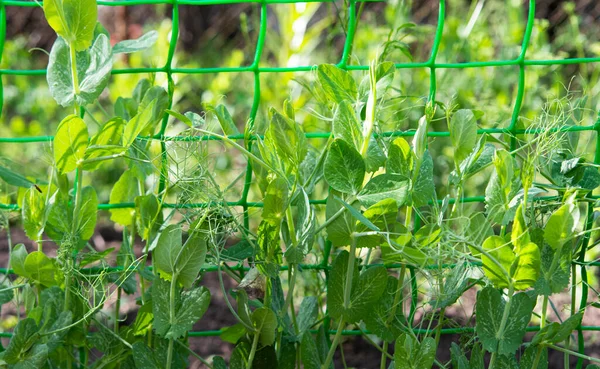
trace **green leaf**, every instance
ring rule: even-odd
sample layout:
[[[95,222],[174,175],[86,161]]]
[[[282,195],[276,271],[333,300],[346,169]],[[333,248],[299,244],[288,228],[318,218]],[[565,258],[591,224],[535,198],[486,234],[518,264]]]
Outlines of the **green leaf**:
[[[138,180],[133,171],[129,169],[123,173],[114,185],[111,191],[110,196],[109,204],[133,203],[139,194]],[[127,227],[133,223],[136,211],[136,208],[117,208],[110,208],[111,217],[110,219],[114,222]]]
[[[518,207],[515,216],[511,233],[511,241],[516,250],[528,244],[531,240],[529,234],[527,230],[528,226],[527,225],[524,217],[524,213],[523,204],[521,203]]]
[[[182,246],[182,231],[179,225],[171,225],[163,230],[158,240],[158,245],[154,251],[155,263],[155,267],[162,278],[169,281],[175,276],[178,283],[185,287],[191,287],[199,272],[205,260],[207,249],[207,245],[203,235],[199,233],[192,233]]]
[[[541,251],[541,263],[540,270],[541,272],[535,286],[536,293],[540,295],[549,296],[554,293],[558,293],[568,287],[570,281],[571,271],[571,261],[572,253],[571,248],[563,247],[562,250],[558,250],[554,251],[551,246],[545,244]]]
[[[17,364],[12,367],[12,369],[35,369],[42,368],[46,362],[48,358],[48,346],[45,344],[36,344]]]
[[[301,334],[310,329],[315,323],[317,319],[318,313],[318,301],[317,297],[313,296],[307,296],[303,298],[303,299],[299,309],[298,318],[297,316],[298,327]]]
[[[84,159],[88,162],[83,165],[83,169],[87,171],[92,171],[98,169],[105,160],[98,160],[98,158],[108,157],[120,154],[124,152],[127,149],[121,145],[121,142],[126,122],[121,117],[115,117],[104,123],[100,129],[90,140],[89,146],[86,148]],[[89,161],[95,159],[98,161]]]
[[[82,106],[92,103],[97,99],[108,84],[113,63],[111,46],[108,37],[100,33],[89,50],[76,53],[76,64],[79,86],[79,93],[75,95],[71,70],[71,59],[68,45],[61,37],[57,38],[51,50],[48,67],[47,78],[50,92],[54,99],[61,105],[65,107],[70,106],[76,103]]]
[[[346,321],[350,323],[358,322],[372,309],[374,305],[384,292],[387,285],[387,270],[383,267],[377,267],[369,268],[359,276],[357,264],[353,272],[352,288],[349,305],[344,306],[344,291],[347,275],[347,270],[349,255],[347,251],[342,251],[333,262],[327,291],[329,313],[332,318],[337,319],[343,316]]]
[[[148,347],[142,341],[138,341],[132,344],[133,357],[135,362],[136,368],[141,369],[161,369],[162,367],[155,358],[153,350]]]
[[[227,108],[225,105],[220,104],[215,107],[209,104],[203,104],[204,108],[208,111],[214,113],[218,120],[222,130],[224,134],[228,136],[235,135],[239,135],[240,133]]]
[[[395,369],[430,369],[433,365],[435,358],[436,348],[435,339],[428,337],[424,338],[422,342],[418,342],[415,338],[403,332],[396,341],[394,356]]]
[[[388,342],[392,342],[402,333],[405,322],[405,317],[398,303],[395,307],[395,296],[399,288],[397,279],[391,276],[387,276],[387,284],[384,292],[371,311],[363,317],[368,330],[382,339]]]
[[[496,170],[492,175],[485,190],[486,208],[486,212],[491,223],[499,223],[505,226],[513,217],[507,219],[506,215],[510,213],[510,201],[517,193],[521,186],[520,177],[518,174],[518,168],[515,160],[506,150],[497,150],[495,154],[494,165]]]
[[[450,351],[451,355],[452,367],[454,369],[470,369],[469,361],[467,359],[465,355],[462,351],[459,345],[453,342],[452,341]]]
[[[319,354],[316,341],[315,340],[310,332],[306,332],[302,335],[301,344],[301,359],[304,369],[321,369],[322,363]]]
[[[142,110],[137,113],[126,125],[124,130],[123,139],[123,146],[127,148],[131,146],[137,137],[143,131],[149,127],[153,122],[153,112],[156,101],[153,100]]]
[[[135,210],[137,214],[137,220],[138,232],[141,238],[145,240],[150,240],[154,238],[162,221],[161,203],[155,194],[147,194],[149,195],[139,196],[135,198]]]
[[[163,87],[157,86],[152,86],[145,93],[138,107],[138,113],[143,113],[148,107],[151,111],[150,121],[139,134],[144,135],[153,135],[154,133],[156,124],[161,121],[164,115],[165,111],[169,106],[170,98],[167,92]]]
[[[544,240],[555,250],[560,250],[567,241],[573,238],[573,234],[577,225],[577,221],[579,218],[579,211],[575,204],[570,202],[564,204],[553,213],[548,220],[544,228]]]
[[[82,119],[74,115],[70,115],[62,120],[58,127],[53,143],[54,153],[54,158],[57,169],[61,175],[73,171],[84,157],[85,152],[88,145],[88,133],[86,124]]]
[[[250,243],[246,241],[242,240],[236,244],[226,249],[221,252],[221,257],[223,260],[236,261],[240,262],[254,255],[254,249]]]
[[[211,296],[209,291],[204,287],[195,288],[188,291],[181,292],[176,288],[175,295],[171,296],[175,301],[175,310],[171,312],[170,298],[170,283],[159,278],[157,278],[152,286],[152,299],[154,320],[153,327],[158,335],[167,339],[177,339],[184,336],[203,315],[207,311],[210,301]],[[173,319],[170,318],[173,312]]]
[[[272,115],[269,127],[266,134],[267,139],[271,140],[276,150],[277,155],[291,165],[292,168],[299,168],[300,164],[307,155],[308,146],[306,138],[302,129],[299,124],[276,111],[272,109],[271,111]]]
[[[281,178],[276,178],[268,184],[263,204],[264,202],[263,209],[262,218],[275,226],[279,226],[285,214],[285,211],[288,205],[288,186],[286,181]]]
[[[368,268],[368,269],[360,274],[357,282],[353,283],[353,287],[350,299],[350,304],[345,313],[347,322],[352,323],[361,321],[363,317],[370,313],[386,289],[388,276],[386,268],[382,266]]]
[[[332,188],[343,193],[356,194],[361,190],[365,174],[365,163],[360,153],[346,142],[337,138],[331,145],[327,154],[324,165],[324,174],[327,181]]]
[[[26,248],[24,244],[17,244],[13,249],[10,258],[10,265],[13,270],[15,274],[19,275],[19,276],[28,278],[28,274],[25,268],[25,261],[28,255]]]
[[[43,7],[46,18],[49,24],[58,35],[66,40],[74,47],[76,51],[81,51],[87,49],[91,44],[93,38],[98,16],[97,5],[96,0],[48,0],[43,3]]]
[[[263,220],[259,225],[258,230],[258,237],[257,241],[258,247],[256,258],[258,271],[267,276],[274,277],[278,276],[279,272],[279,266],[282,262],[281,257],[281,249],[280,245],[281,239],[279,234],[280,228],[279,226],[274,226],[268,222]]]
[[[360,123],[353,106],[350,101],[341,101],[334,113],[332,125],[332,133],[334,137],[341,139],[348,143],[353,145],[357,151],[361,148],[363,140]]]
[[[152,328],[153,315],[152,310],[152,304],[147,302],[147,303],[143,305],[138,309],[137,313],[136,318],[132,326],[132,333],[136,336],[142,336],[146,335],[148,331]]]
[[[46,206],[46,195],[37,191],[35,188],[30,188],[25,191],[21,205],[21,210],[23,225],[25,232],[29,238],[35,241],[41,240],[43,232],[45,227],[49,209]],[[48,187],[45,191],[49,191]]]
[[[95,189],[91,186],[86,186],[81,189],[80,197],[81,195],[81,206],[79,210],[79,213],[75,214],[77,224],[76,233],[79,243],[76,245],[81,249],[89,239],[93,236],[97,220],[97,215],[98,201]]]
[[[388,151],[388,156],[386,164],[386,172],[392,174],[397,174],[408,178],[412,178],[413,162],[413,154],[407,141],[402,137],[398,137],[390,144]]]
[[[450,137],[455,150],[454,157],[456,163],[459,163],[469,155],[477,143],[477,119],[471,110],[461,109],[454,113],[451,119],[449,127]]]
[[[490,236],[483,242],[483,249],[487,251],[492,257],[502,265],[504,271],[500,267],[489,258],[483,254],[481,255],[485,276],[498,288],[507,288],[509,284],[507,277],[503,272],[510,274],[511,267],[515,259],[515,254],[512,249],[512,245],[499,236]]]
[[[516,290],[523,290],[528,288],[534,286],[538,278],[540,270],[540,251],[537,245],[532,242],[530,242],[517,248],[515,246],[515,256],[516,258],[511,267],[511,275],[514,281],[514,286]]]
[[[348,211],[344,211],[334,220],[329,222],[326,228],[327,234],[327,239],[331,242],[334,247],[338,247],[348,245],[352,242],[352,238],[356,225],[356,221]],[[330,191],[327,201],[325,211],[327,220],[329,220],[344,207],[340,202],[336,200],[337,195],[335,191]]]
[[[322,64],[317,67],[317,79],[327,98],[338,104],[345,100],[351,102],[355,102],[358,97],[358,92],[356,84],[351,74],[331,64]]]
[[[277,327],[277,318],[275,314],[271,309],[265,307],[261,307],[263,308],[256,309],[252,314],[251,318],[253,326],[255,329],[256,334],[260,334],[259,340],[263,346],[268,346],[272,345],[275,341],[275,334]]]
[[[32,182],[23,176],[3,166],[0,166],[0,178],[8,184],[13,186],[25,188],[29,188],[36,187],[35,183]]]
[[[14,292],[12,288],[7,284],[4,282],[0,284],[0,307],[4,304],[8,303],[12,300],[14,296]]]
[[[13,335],[5,352],[4,353],[3,360],[10,364],[16,364],[24,358],[35,342],[39,340],[38,326],[32,318],[27,318],[18,322],[18,323],[14,330]]]
[[[113,54],[126,53],[131,53],[144,50],[149,48],[156,43],[159,35],[157,31],[152,30],[148,32],[136,39],[132,40],[125,40],[121,41],[114,45],[113,50]]]
[[[415,159],[418,161],[422,160],[424,154],[427,148],[427,140],[428,122],[426,116],[422,116],[419,121],[417,130],[413,138],[413,151]]]
[[[520,360],[519,367],[525,369],[548,369],[548,349],[545,347],[541,347],[530,345],[525,350]],[[537,366],[534,367],[534,364],[539,351],[539,357]]]
[[[89,252],[84,254],[83,257],[79,263],[79,267],[83,267],[94,263],[100,260],[103,260],[115,250],[115,249],[116,248],[112,247],[110,248],[100,252],[92,251]]]
[[[561,324],[554,322],[541,329],[534,337],[532,341],[532,345],[539,345],[556,344],[567,340],[571,336],[572,332],[580,326],[583,318],[583,311],[572,316],[571,316]]]
[[[398,212],[398,206],[396,202],[393,198],[389,198],[380,201],[368,208],[362,215],[367,219],[376,227],[384,232],[393,232],[397,223],[396,219]],[[357,247],[375,247],[384,242],[386,236],[380,235],[368,235],[357,238]],[[369,228],[361,222],[358,222],[356,229],[356,233],[367,232]]]
[[[246,327],[241,323],[235,324],[235,325],[223,328],[219,338],[224,341],[232,344],[236,344],[246,333]]]
[[[25,272],[30,279],[47,287],[56,285],[55,274],[57,270],[52,259],[48,258],[43,252],[35,251],[30,253],[25,260],[24,266]]]
[[[506,322],[505,328],[502,336],[498,337],[506,303],[502,298],[500,291],[488,285],[478,293],[476,305],[477,318],[476,323],[476,332],[484,348],[491,353],[496,352],[502,355],[507,355],[514,354],[521,345],[526,332],[526,328],[530,321],[535,301],[525,293],[519,293],[512,296],[511,301],[510,309],[508,313],[509,318]]]
[[[428,150],[425,150],[420,165],[419,170],[411,189],[410,194],[414,206],[418,207],[426,205],[433,199],[435,192],[433,170],[433,160]]]
[[[350,214],[357,220],[361,223],[366,226],[370,229],[374,231],[379,231],[381,230],[368,219],[357,209],[340,198],[335,196],[334,198],[343,205]]]
[[[371,206],[380,201],[386,199],[394,199],[399,207],[404,204],[408,194],[410,182],[407,178],[400,175],[390,174],[382,174],[372,178],[358,194],[357,198],[363,206],[367,207]]]

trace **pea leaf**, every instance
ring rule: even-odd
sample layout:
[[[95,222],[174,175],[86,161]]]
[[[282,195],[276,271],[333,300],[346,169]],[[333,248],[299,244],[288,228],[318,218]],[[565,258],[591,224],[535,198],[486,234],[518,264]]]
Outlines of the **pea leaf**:
[[[83,165],[83,169],[87,171],[92,171],[98,169],[105,160],[98,160],[99,158],[112,156],[123,153],[126,149],[121,142],[126,121],[119,117],[115,117],[104,123],[100,129],[90,140],[89,146],[86,148],[84,159],[88,162]]]
[[[127,148],[131,146],[137,137],[143,131],[152,124],[153,112],[156,101],[153,100],[134,116],[126,125],[124,130],[123,139],[123,146]]]
[[[451,119],[449,129],[451,141],[455,149],[455,153],[454,156],[455,162],[459,163],[468,156],[475,146],[477,142],[477,122],[475,116],[471,110],[461,109],[454,113]]]
[[[476,324],[476,332],[484,348],[490,352],[496,352],[502,355],[507,355],[514,354],[521,345],[526,332],[526,328],[530,321],[535,301],[525,293],[519,293],[512,296],[509,314],[510,319],[506,322],[505,328],[502,336],[498,338],[498,334],[506,304],[498,290],[489,285],[479,292],[477,297],[476,306],[477,317]]]
[[[28,277],[29,278],[38,283],[47,287],[50,287],[57,284],[56,281],[55,274],[57,270],[52,259],[48,258],[43,252],[35,251],[26,256],[24,267],[25,272]]]
[[[162,278],[169,281],[175,276],[178,283],[185,287],[191,287],[205,261],[207,246],[206,240],[201,233],[192,233],[183,245],[182,242],[182,231],[179,225],[169,225],[161,234],[158,240],[158,245],[154,251],[155,261],[155,267]]]
[[[147,346],[142,341],[138,341],[132,344],[133,357],[135,362],[136,368],[158,369],[161,369],[162,367],[157,361],[154,356],[154,352]]]
[[[170,283],[158,277],[152,287],[152,298],[154,321],[153,327],[158,335],[167,339],[177,339],[185,335],[204,314],[207,310],[209,305],[211,296],[209,291],[204,287],[195,288],[191,290],[181,292],[176,289],[175,295],[171,297],[175,299],[175,308],[173,312],[171,310],[170,299]]]
[[[413,154],[407,141],[403,137],[398,137],[393,141],[389,147],[388,156],[386,163],[386,172],[392,174],[397,174],[408,178],[412,178],[413,162]]]
[[[144,135],[153,135],[154,133],[156,124],[161,121],[165,112],[169,105],[170,101],[170,97],[163,87],[159,86],[151,86],[145,93],[138,107],[138,113],[142,113],[151,106],[150,121],[139,134]]]
[[[316,341],[313,337],[310,332],[306,332],[302,335],[301,344],[301,359],[304,369],[321,369],[322,363],[319,354]]]
[[[387,198],[376,203],[367,209],[362,215],[371,222],[377,228],[385,232],[393,232],[397,223],[396,219],[398,212],[398,206],[396,202],[393,198]],[[382,235],[368,235],[357,238],[357,247],[375,247],[380,245],[386,238]],[[356,232],[365,232],[369,229],[364,223],[359,222],[356,227]]]
[[[91,186],[86,186],[81,189],[81,206],[78,213],[76,215],[75,213],[77,225],[75,234],[79,241],[77,246],[81,249],[89,239],[93,236],[97,220],[98,199],[95,189]]]
[[[38,327],[33,318],[27,318],[20,321],[15,328],[13,335],[5,352],[3,358],[4,361],[9,364],[16,364],[24,358],[39,338]]]
[[[308,146],[306,138],[300,125],[294,121],[278,112],[272,109],[271,112],[272,115],[269,127],[266,133],[266,140],[270,140],[274,145],[277,155],[292,167],[297,170],[307,154]]]
[[[228,110],[224,105],[220,104],[215,107],[209,104],[203,104],[205,110],[212,112],[216,116],[219,123],[224,134],[228,136],[233,135],[239,135],[240,133]]]
[[[362,187],[365,174],[365,163],[360,153],[346,142],[340,139],[335,139],[331,145],[327,154],[324,165],[324,174],[327,181],[332,188],[342,193],[357,194]]]
[[[511,275],[514,281],[514,287],[518,290],[523,290],[528,288],[534,286],[538,278],[540,270],[540,251],[537,245],[533,241],[514,249],[516,258],[511,267]]]
[[[71,71],[71,59],[68,45],[61,37],[57,38],[51,50],[48,67],[47,78],[50,92],[54,99],[61,105],[65,107],[70,106],[76,103],[83,106],[94,102],[100,95],[107,85],[112,67],[112,51],[108,37],[101,33],[95,40],[91,48],[87,51],[76,53],[76,66],[79,85],[79,93],[75,93]]]
[[[288,189],[287,182],[281,178],[276,178],[268,185],[264,200],[263,211],[262,216],[263,220],[267,221],[276,226],[280,225],[286,209],[288,205]]]
[[[573,237],[573,233],[577,224],[579,217],[579,211],[575,204],[571,202],[564,204],[553,213],[548,220],[544,229],[544,240],[555,250],[560,250],[565,243]]]
[[[569,284],[571,272],[570,272],[572,252],[570,248],[564,247],[560,250],[554,251],[551,246],[545,244],[541,251],[541,263],[540,270],[541,272],[535,286],[536,293],[540,295],[548,296],[554,293],[557,293],[565,289]]]
[[[0,179],[1,179],[8,184],[13,186],[25,188],[29,188],[36,187],[35,183],[32,182],[25,177],[20,174],[13,171],[3,166],[0,166]]]
[[[357,198],[363,206],[369,207],[382,200],[387,199],[394,199],[399,207],[404,204],[408,194],[410,183],[407,178],[399,175],[391,174],[386,173],[372,178],[358,194]]]
[[[483,248],[495,259],[499,262],[507,273],[510,273],[511,267],[515,259],[515,254],[512,249],[512,245],[499,236],[490,236],[483,242]],[[489,258],[485,255],[481,254],[483,265],[484,273],[493,284],[498,288],[507,288],[509,284],[506,276],[501,268]]]
[[[93,38],[98,16],[96,0],[50,0],[43,3],[43,7],[46,18],[49,24],[59,36],[63,38],[74,47],[76,51],[81,51],[87,49],[91,44]]]
[[[36,241],[41,239],[45,226],[49,210],[46,206],[46,196],[38,191],[34,188],[30,188],[26,190],[21,203],[21,213],[23,221],[23,227],[27,236],[31,239]]]
[[[61,175],[73,171],[84,157],[85,151],[88,146],[88,133],[86,124],[82,119],[74,115],[70,115],[62,120],[58,127],[53,143],[54,153],[54,158],[57,169]]]
[[[114,45],[113,50],[113,54],[126,53],[131,53],[144,50],[149,48],[157,42],[158,36],[158,32],[153,30],[148,32],[136,39],[132,40],[125,40],[121,41]]]
[[[251,318],[253,326],[257,332],[254,334],[260,334],[259,340],[263,346],[269,346],[274,344],[275,338],[275,334],[277,327],[277,318],[275,314],[271,309],[264,307],[255,310],[252,314]]]
[[[359,121],[353,106],[349,101],[344,100],[340,102],[333,116],[332,129],[333,136],[353,145],[356,150],[359,150],[362,145],[363,139]]]
[[[145,240],[150,240],[154,238],[158,232],[158,229],[162,220],[161,202],[154,194],[148,194],[150,195],[139,196],[135,198],[135,210],[138,216],[137,215],[138,234]]]
[[[340,202],[336,200],[337,195],[335,191],[331,191],[328,197],[325,211],[326,215],[326,218],[329,222],[326,228],[327,234],[327,239],[331,242],[334,247],[338,247],[348,245],[352,242],[352,235],[356,226],[356,221],[348,211],[344,211],[333,220],[329,220],[344,207]]]
[[[392,342],[402,333],[405,319],[401,308],[397,304],[395,307],[395,296],[399,288],[397,279],[388,275],[387,280],[386,288],[384,292],[369,314],[367,314],[363,317],[367,328],[374,334],[388,342]]]
[[[420,164],[418,173],[415,178],[410,194],[414,206],[418,207],[426,205],[433,199],[435,192],[433,170],[433,160],[428,150],[425,150]]]
[[[519,366],[520,368],[535,369],[548,369],[548,349],[545,347],[541,347],[530,345],[525,350],[520,360]],[[541,350],[540,357],[537,366],[533,367],[535,362],[538,354],[538,350]]]
[[[10,263],[11,267],[16,274],[22,277],[28,277],[28,273],[25,269],[25,261],[28,254],[24,244],[18,244],[13,248],[10,259]]]
[[[395,369],[430,369],[433,365],[435,358],[436,348],[435,339],[428,337],[424,338],[422,342],[418,342],[415,338],[403,332],[396,341],[394,356]]]
[[[317,79],[327,98],[336,103],[340,103],[345,100],[351,102],[357,101],[358,95],[358,91],[356,83],[350,73],[339,68],[331,64],[322,64],[317,67]]]
[[[307,296],[303,298],[303,299],[299,309],[298,318],[297,316],[298,327],[301,334],[309,330],[315,323],[317,319],[318,313],[318,299],[314,296]]]
[[[134,202],[136,197],[139,195],[139,190],[138,181],[132,170],[126,170],[120,177],[114,185],[111,191],[110,196],[109,204],[117,204]],[[118,208],[110,208],[111,220],[116,223],[120,224],[124,226],[128,226],[132,224],[135,216],[136,209],[131,207],[125,208]]]

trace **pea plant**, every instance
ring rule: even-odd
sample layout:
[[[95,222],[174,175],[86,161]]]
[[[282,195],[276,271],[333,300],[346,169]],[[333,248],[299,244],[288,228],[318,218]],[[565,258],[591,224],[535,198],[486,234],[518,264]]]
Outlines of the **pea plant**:
[[[344,366],[344,332],[356,332],[382,356],[364,367],[403,369],[453,368],[460,369],[547,369],[549,350],[563,352],[565,369],[571,367],[571,358],[593,369],[599,361],[574,347],[583,345],[581,326],[586,309],[595,306],[587,301],[586,252],[596,245],[593,190],[600,186],[598,167],[581,154],[576,129],[581,122],[586,100],[554,102],[524,129],[481,134],[477,125],[483,113],[429,100],[415,130],[386,132],[381,128],[393,125],[395,103],[402,95],[394,88],[395,64],[378,59],[363,77],[326,63],[313,69],[314,83],[304,84],[312,102],[304,111],[295,110],[293,100],[266,111],[264,124],[249,123],[241,133],[225,105],[203,105],[204,115],[172,109],[174,82],[170,77],[166,89],[142,78],[129,97],[120,97],[109,107],[102,94],[107,87],[116,55],[146,50],[158,39],[155,32],[110,46],[108,31],[98,21],[96,0],[47,1],[43,3],[45,17],[58,36],[50,54],[46,80],[55,102],[74,111],[59,123],[52,145],[53,161],[46,181],[35,180],[0,165],[0,179],[17,189],[23,230],[38,248],[30,253],[22,243],[10,248],[10,265],[15,277],[5,276],[0,285],[0,305],[13,305],[18,319],[8,346],[0,352],[0,366],[10,368],[188,368],[192,356],[211,369],[293,368],[324,369]],[[211,293],[201,278],[209,268],[218,274],[218,290],[236,323],[221,330],[220,339],[235,346],[230,357],[203,358],[189,346],[189,332],[211,307]],[[247,161],[249,169],[223,187],[207,145],[216,140],[230,153]],[[123,229],[120,249],[96,250],[92,241],[101,209],[109,211],[111,221]],[[98,200],[97,189],[84,181],[110,168],[123,168],[105,204]],[[226,197],[240,179],[247,181],[242,192],[260,199],[260,212],[240,211]],[[471,291],[476,291],[473,313],[462,322],[450,310]],[[485,209],[468,204],[474,178],[485,179]],[[438,351],[443,333],[466,325],[460,343],[452,343],[449,355]],[[129,325],[120,320],[120,304],[124,294],[137,300],[136,315]],[[569,290],[572,298],[564,321],[553,305],[551,297]],[[440,161],[452,167],[446,179],[433,174]],[[305,122],[311,117],[330,134],[315,134]],[[447,135],[431,131],[432,124],[447,126]],[[50,241],[58,246],[55,258],[46,247]],[[578,287],[585,296],[577,306]],[[226,289],[225,277],[237,285]],[[167,139],[167,127],[178,134]],[[537,330],[531,338],[525,336],[529,329]],[[3,213],[2,227],[10,226]]]

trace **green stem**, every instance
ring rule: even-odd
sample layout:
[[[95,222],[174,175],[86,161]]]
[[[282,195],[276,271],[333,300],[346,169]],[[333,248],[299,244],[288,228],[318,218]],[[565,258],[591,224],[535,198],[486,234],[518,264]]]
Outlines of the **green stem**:
[[[555,350],[575,356],[595,363],[600,363],[600,359],[582,354],[556,345],[555,345],[550,344],[549,347]]]
[[[535,359],[531,368],[532,369],[537,369],[540,361],[543,350],[543,346],[541,345],[540,345],[537,350]]]
[[[177,273],[174,273],[171,281],[169,298],[170,304],[170,316],[169,318],[171,326],[176,322],[175,311],[175,297],[177,281],[178,277]],[[166,369],[171,369],[172,364],[174,339],[170,339],[169,342],[167,354],[167,358]]]
[[[77,70],[76,51],[72,44],[70,44],[69,47],[70,52],[71,72],[72,77],[73,89],[75,97],[74,106],[75,115],[79,115],[79,106],[76,100],[78,95],[80,94],[79,82],[78,79]]]
[[[548,296],[543,296],[543,300],[541,314],[541,319],[540,326],[541,328],[545,327],[547,320],[547,312],[548,300]]]
[[[248,359],[247,369],[251,369],[252,365],[255,355],[258,345],[259,337],[260,337],[260,333],[261,332],[257,331],[254,336],[250,353]]]
[[[394,318],[396,314],[397,308],[401,303],[401,299],[403,295],[404,277],[406,269],[406,264],[402,264],[401,269],[399,274],[397,288],[394,297],[394,301],[391,309],[386,321],[386,326],[389,325]],[[387,364],[388,346],[388,342],[384,340],[382,351],[383,353],[381,359],[380,365],[380,369],[386,369]],[[409,214],[407,208],[407,220]]]
[[[337,329],[336,334],[333,341],[325,361],[321,367],[321,369],[329,369],[331,363],[342,334],[342,332],[345,322],[343,317],[341,317]]]
[[[356,258],[356,239],[357,238],[353,237],[350,250],[349,255],[348,265],[346,273],[346,281],[344,289],[344,301],[343,305],[345,310],[349,308],[350,304],[350,301],[354,271],[354,266]],[[341,316],[337,332],[331,347],[330,348],[325,362],[322,366],[322,369],[328,369],[338,345],[343,327],[344,321],[344,315]]]
[[[445,308],[442,308],[440,311],[438,323],[437,324],[435,337],[436,347],[438,346],[440,341],[442,328],[443,326],[443,322],[445,315]]]
[[[120,319],[119,313],[120,309],[121,295],[122,291],[120,287],[117,287],[117,297],[115,306],[114,317],[114,331],[117,335],[119,332],[119,317]]]
[[[504,332],[508,319],[510,309],[512,301],[512,297],[514,293],[514,287],[511,282],[509,286],[508,295],[508,300],[505,306],[500,326],[498,331],[495,336],[499,338],[504,337]],[[491,355],[489,366],[489,369],[494,369],[494,364],[497,358],[498,350]]]
[[[293,304],[293,297],[295,286],[297,276],[296,267],[293,263],[289,265],[288,273],[289,275],[289,283],[288,294],[287,294],[283,312],[284,316],[288,308],[291,309],[292,321],[295,330],[298,335],[299,329],[297,323],[295,311]]]

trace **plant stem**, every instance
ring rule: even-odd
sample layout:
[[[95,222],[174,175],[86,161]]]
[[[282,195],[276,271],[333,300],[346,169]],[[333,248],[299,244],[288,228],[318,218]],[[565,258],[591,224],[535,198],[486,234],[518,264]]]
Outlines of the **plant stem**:
[[[543,348],[544,347],[540,345],[536,353],[536,357],[535,358],[532,366],[531,369],[537,369],[538,365],[539,365],[539,361],[540,361]]]
[[[540,326],[541,328],[545,327],[546,323],[547,311],[548,300],[548,296],[543,296],[543,301],[542,305],[541,318]]]
[[[343,317],[341,317],[337,329],[336,334],[333,341],[325,361],[321,367],[321,369],[329,369],[331,363],[333,359],[336,349],[341,337],[342,332],[345,322]]]
[[[346,281],[344,289],[344,310],[349,308],[352,286],[352,282],[354,271],[354,267],[356,256],[356,239],[357,238],[353,237],[350,250],[349,255],[348,265],[346,273]],[[328,353],[326,360],[321,369],[328,369],[338,345],[345,320],[343,314],[340,320],[336,334]]]
[[[256,331],[254,336],[250,353],[248,359],[247,369],[251,369],[254,358],[257,348],[260,335],[260,331]]]
[[[121,297],[121,291],[122,291],[120,287],[117,287],[117,298],[115,306],[114,317],[114,331],[117,335],[119,332],[119,316]]]
[[[386,321],[386,326],[389,325],[394,318],[396,314],[397,308],[401,302],[401,298],[403,295],[404,277],[406,269],[406,264],[402,264],[399,274],[397,288],[394,297],[394,301],[391,309]],[[380,369],[386,369],[387,361],[386,355],[388,355],[388,342],[384,340],[383,345],[383,353],[381,359],[380,365]],[[408,211],[407,216],[408,218]]]
[[[500,326],[498,332],[496,333],[496,337],[503,337],[507,322],[512,301],[512,297],[514,293],[514,286],[510,282],[508,293],[508,300],[505,306]],[[496,352],[492,353],[489,364],[489,369],[494,369],[494,364],[498,353],[497,349]]]
[[[548,347],[558,351],[572,355],[595,363],[600,363],[600,359],[582,354],[578,352],[574,351],[555,345],[550,344]]]
[[[74,102],[74,114],[79,116],[79,106],[76,100],[78,95],[80,94],[79,82],[78,80],[77,69],[76,52],[72,44],[69,44],[70,56],[71,70],[73,89],[75,97]]]
[[[299,331],[297,324],[295,310],[293,304],[293,295],[297,276],[296,269],[296,264],[291,263],[289,266],[288,272],[289,276],[289,286],[283,311],[284,316],[286,313],[288,308],[292,309],[291,310],[292,318],[292,322],[295,330],[298,335]]]
[[[178,277],[177,273],[174,273],[171,281],[169,298],[170,304],[170,316],[169,320],[171,325],[175,322],[176,318],[175,317],[175,297],[177,281]],[[170,339],[169,342],[167,354],[167,358],[166,369],[171,369],[172,364],[173,350],[174,339]]]

